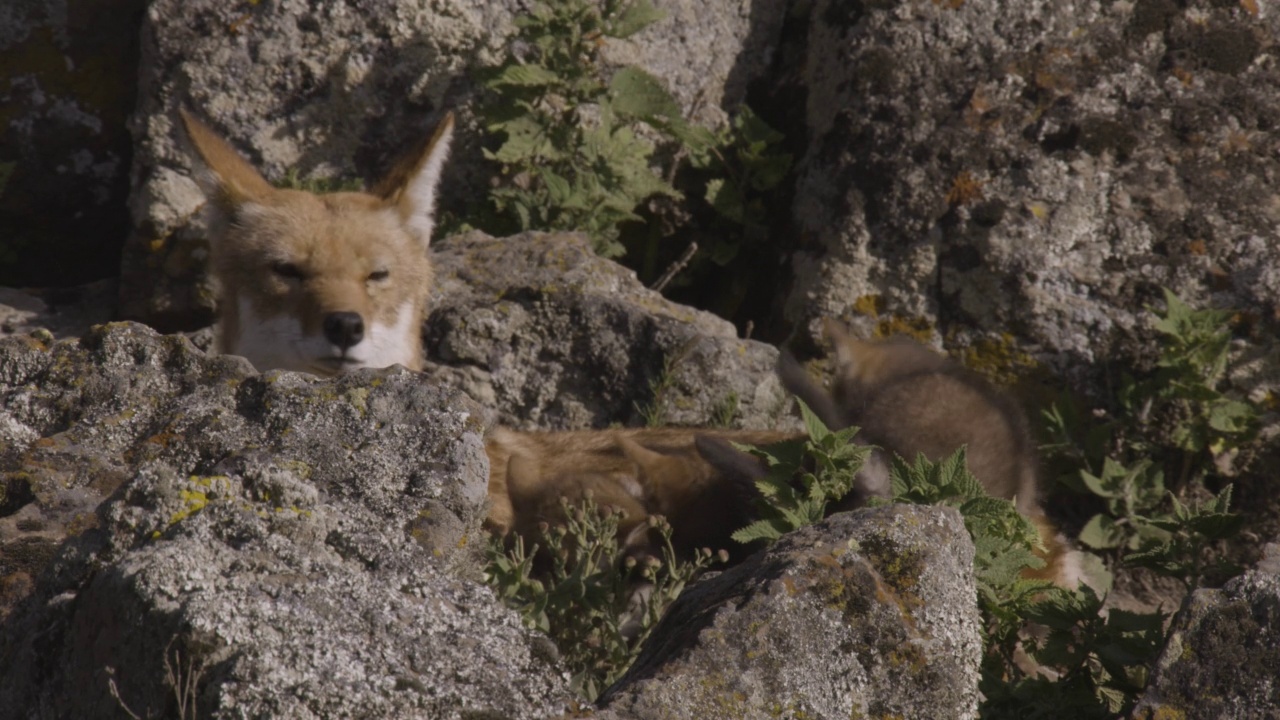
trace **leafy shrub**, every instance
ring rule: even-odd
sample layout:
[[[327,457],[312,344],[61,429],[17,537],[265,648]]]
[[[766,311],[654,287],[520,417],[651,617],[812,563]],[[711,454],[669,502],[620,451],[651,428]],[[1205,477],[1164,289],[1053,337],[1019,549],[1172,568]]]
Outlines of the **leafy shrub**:
[[[1080,534],[1080,543],[1137,566],[1161,565],[1165,572],[1196,587],[1204,574],[1203,547],[1186,542],[1186,532],[1208,543],[1236,534],[1239,522],[1224,520],[1231,492],[1229,485],[1201,508],[1204,518],[1187,509],[1178,496],[1188,492],[1202,493],[1206,480],[1239,471],[1232,463],[1257,433],[1257,408],[1225,391],[1231,337],[1228,311],[1191,308],[1173,293],[1165,289],[1166,308],[1153,325],[1160,334],[1160,348],[1154,371],[1144,378],[1123,377],[1115,395],[1113,408],[1101,416],[1085,413],[1069,400],[1060,401],[1043,414],[1052,440],[1045,448],[1058,467],[1060,482],[1069,489],[1098,498],[1102,509],[1088,520]]]
[[[759,508],[760,519],[734,533],[731,539],[744,544],[760,540],[774,541],[786,533],[822,520],[826,515],[828,505],[840,500],[853,489],[856,475],[872,448],[856,446],[850,442],[859,429],[854,427],[832,432],[802,401],[798,400],[807,432],[806,438],[782,442],[762,448],[744,448],[765,461],[769,473],[755,482],[763,501]]]
[[[678,104],[660,80],[638,67],[607,68],[600,51],[607,40],[631,37],[664,15],[647,0],[543,0],[516,21],[517,33],[508,56],[500,65],[482,73],[481,82],[490,97],[477,108],[485,130],[501,139],[485,156],[499,164],[489,212],[473,212],[473,222],[496,235],[528,229],[582,231],[591,237],[596,252],[608,258],[624,254],[623,225],[644,219],[646,208],[660,215],[645,234],[646,277],[655,276],[656,242],[688,224],[695,211],[677,186],[689,188],[706,209],[740,231],[719,233],[706,257],[721,266],[735,259],[746,239],[762,237],[767,218],[765,200],[791,169],[792,156],[776,149],[783,137],[744,106],[727,126],[716,131],[686,122]]]
[[[620,223],[639,219],[635,208],[653,195],[679,196],[672,186],[651,169],[654,147],[640,129],[661,117],[679,118],[679,108],[657,79],[637,68],[623,68],[609,77],[599,58],[604,38],[628,38],[662,16],[647,0],[624,1],[552,0],[535,4],[527,16],[517,18],[513,52],[501,65],[483,74],[482,83],[493,95],[479,110],[486,131],[504,136],[501,146],[485,155],[500,164],[499,184],[490,195],[498,219],[514,229],[580,230],[589,234],[598,253],[610,258],[624,252],[618,240]]]
[[[702,550],[690,561],[678,559],[670,543],[671,530],[663,518],[653,518],[652,523],[661,539],[661,558],[623,558],[617,535],[620,515],[602,513],[590,498],[580,507],[564,506],[565,525],[547,528],[543,535],[545,549],[535,545],[527,550],[523,539],[516,535],[508,548],[495,539],[490,546],[487,580],[501,599],[520,612],[526,626],[546,633],[553,639],[572,675],[571,687],[583,697],[591,701],[623,674],[658,621],[686,584],[718,558]]]
[[[918,455],[912,464],[895,457],[890,470],[892,502],[947,505],[958,509],[975,546],[975,580],[985,639],[980,684],[984,700],[979,712],[983,718],[1110,718],[1129,713],[1144,688],[1150,668],[1164,644],[1164,613],[1133,613],[1114,609],[1103,614],[1103,599],[1087,586],[1069,590],[1023,576],[1024,570],[1042,568],[1045,562],[1035,553],[1044,550],[1036,527],[1018,512],[1011,501],[991,497],[967,469],[964,448],[936,463]],[[830,432],[809,412],[804,413],[810,437],[797,457],[797,444],[752,451],[770,462],[770,476],[758,485],[774,508],[768,522],[755,523],[734,539],[767,538],[823,517],[809,501],[815,494],[810,488],[822,488],[818,495],[835,498],[861,466],[868,449],[850,446],[851,432]],[[1147,521],[1162,533],[1129,560],[1194,586],[1202,571],[1199,551],[1207,541],[1231,535],[1239,529],[1239,518],[1228,513],[1229,487],[1212,500],[1192,508],[1172,499],[1173,509],[1168,517]],[[803,480],[787,482],[786,470],[800,475]]]

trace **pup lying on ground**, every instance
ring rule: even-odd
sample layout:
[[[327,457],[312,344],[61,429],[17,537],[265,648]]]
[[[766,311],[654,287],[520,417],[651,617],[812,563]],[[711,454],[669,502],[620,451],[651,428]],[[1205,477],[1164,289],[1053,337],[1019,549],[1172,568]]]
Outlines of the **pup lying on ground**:
[[[590,492],[600,508],[622,514],[619,529],[625,553],[639,555],[656,554],[648,523],[649,515],[663,515],[672,526],[672,544],[677,553],[687,558],[700,548],[733,552],[741,548],[731,541],[730,534],[752,521],[755,487],[739,481],[743,472],[726,473],[703,457],[697,445],[706,438],[743,444],[765,445],[796,437],[790,432],[677,428],[628,429],[551,432],[518,432],[496,428],[485,442],[490,462],[490,510],[487,523],[493,532],[504,536],[511,532],[526,537],[536,537],[540,523],[554,524],[562,518],[561,497],[576,505]]]
[[[186,111],[181,112],[184,125],[207,170],[200,179],[215,208],[210,235],[211,273],[220,286],[219,321],[216,333],[217,351],[247,357],[258,370],[290,369],[326,376],[361,367],[381,368],[397,364],[420,371],[423,360],[420,332],[425,304],[431,288],[431,265],[426,253],[432,232],[436,191],[452,137],[453,117],[447,114],[421,153],[380,182],[372,193],[344,192],[321,194],[274,187],[218,135]]]

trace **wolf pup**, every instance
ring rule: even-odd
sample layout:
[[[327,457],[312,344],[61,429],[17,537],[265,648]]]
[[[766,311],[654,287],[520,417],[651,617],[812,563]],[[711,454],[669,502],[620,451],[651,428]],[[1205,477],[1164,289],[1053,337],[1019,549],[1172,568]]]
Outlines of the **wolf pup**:
[[[399,364],[414,370],[422,369],[421,324],[433,273],[426,251],[432,231],[437,189],[452,137],[453,116],[447,113],[422,152],[390,174],[370,192],[339,192],[322,194],[274,187],[212,129],[183,109],[181,115],[187,134],[206,167],[199,179],[214,207],[210,236],[211,273],[221,287],[216,343],[219,352],[244,356],[259,370],[288,369],[329,376],[358,368],[376,368]]]
[[[789,354],[780,358],[778,372],[784,386],[808,404],[831,427],[859,426],[856,442],[878,447],[859,474],[859,498],[889,495],[889,459],[895,454],[909,461],[920,453],[936,463],[965,445],[967,467],[992,496],[1012,500],[1019,511],[1037,527],[1046,548],[1046,567],[1026,575],[1051,580],[1073,589],[1081,578],[1077,555],[1071,552],[1043,511],[1038,498],[1038,460],[1025,417],[1013,399],[961,365],[906,336],[870,342],[853,337],[839,322],[828,321],[823,328],[833,347],[834,376],[830,393],[818,386]]]
[[[751,521],[753,495],[750,483],[741,483],[739,473],[728,474],[704,458],[695,445],[703,438],[714,438],[720,442],[765,445],[796,437],[794,432],[660,428],[545,432],[520,432],[498,428],[485,441],[490,463],[488,528],[497,534],[536,537],[538,525],[562,522],[561,497],[576,505],[589,493],[602,510],[621,513],[618,533],[626,554],[658,554],[647,520],[651,515],[663,515],[671,523],[673,548],[684,557],[701,548],[735,550],[729,535]]]

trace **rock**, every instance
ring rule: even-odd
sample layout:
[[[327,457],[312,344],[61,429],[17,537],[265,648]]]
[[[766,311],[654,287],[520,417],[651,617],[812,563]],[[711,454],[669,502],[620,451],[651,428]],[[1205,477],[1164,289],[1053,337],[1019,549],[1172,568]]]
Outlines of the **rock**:
[[[132,139],[125,125],[136,95],[138,30],[146,0],[91,0],[75,3],[16,0],[0,6],[0,77],[5,78],[0,94],[0,227],[5,228],[0,247],[0,286],[73,286],[115,275],[129,221],[125,200],[128,194]]]
[[[0,638],[0,717],[103,717],[120,713],[107,684],[114,678],[121,701],[135,712],[169,714],[172,692],[165,683],[167,666],[186,677],[201,665],[195,700],[201,716],[356,717],[535,717],[560,712],[568,700],[566,680],[519,621],[475,580],[488,473],[474,404],[399,368],[355,373],[330,382],[292,373],[255,374],[242,358],[203,355],[180,336],[161,336],[139,325],[99,326],[82,340],[52,344],[33,336],[0,339],[0,475],[6,492],[0,524],[0,569],[10,602]]]
[[[672,607],[629,672],[602,696],[600,718],[732,717],[737,718],[815,717],[828,718],[865,717],[958,718],[976,717],[981,639],[972,566],[974,549],[958,513],[950,509],[909,506],[892,506],[835,515],[818,525],[796,531],[733,569],[691,586]]]
[[[94,325],[109,321],[113,318],[119,284],[113,280],[103,280],[76,287],[22,290],[0,287],[0,337],[29,334],[38,329],[44,329],[57,338],[80,337]]]
[[[1274,131],[1280,124],[1280,66],[1276,61],[1280,14],[1260,3],[1022,2],[847,3],[822,0],[811,5],[795,72],[806,90],[805,125],[811,142],[800,164],[794,214],[803,242],[794,259],[795,279],[786,314],[811,337],[821,316],[856,317],[867,323],[927,325],[960,342],[968,335],[1003,332],[1075,366],[1132,353],[1151,338],[1144,319],[1165,285],[1194,303],[1237,308],[1260,320],[1280,306],[1280,249],[1275,229],[1280,219],[1280,143]]]
[[[1191,594],[1174,620],[1165,648],[1156,664],[1146,691],[1132,716],[1140,720],[1178,717],[1193,720],[1228,717],[1249,720],[1276,717],[1280,712],[1280,691],[1275,680],[1280,662],[1280,547],[1271,545],[1268,558],[1257,569],[1228,582],[1221,590],[1203,589]]]
[[[424,139],[446,108],[459,109],[462,122],[441,199],[444,209],[458,212],[484,191],[490,170],[484,163],[469,106],[477,92],[470,79],[475,68],[497,64],[506,51],[513,16],[528,6],[516,0],[459,0],[368,3],[334,8],[297,0],[243,8],[212,1],[161,0],[150,5],[143,34],[138,109],[132,124],[137,139],[131,200],[133,223],[122,266],[122,314],[167,329],[193,329],[212,320],[216,298],[202,269],[208,248],[197,213],[203,200],[191,178],[192,166],[174,120],[179,104],[195,108],[272,179],[281,179],[290,168],[304,176],[376,179],[404,152]],[[668,18],[615,47],[619,62],[639,62],[667,79],[687,111],[712,120],[743,100],[748,80],[767,67],[786,5],[779,0],[757,3],[758,9],[676,0],[659,0]],[[700,31],[689,32],[693,20]]]
[[[496,409],[498,421],[507,426],[563,429],[645,424],[646,414],[665,424],[706,426],[719,417],[735,427],[774,429],[797,426],[789,416],[790,402],[773,372],[778,353],[772,346],[738,338],[733,325],[708,313],[673,303],[640,284],[632,271],[594,255],[586,238],[577,235],[529,233],[499,240],[474,232],[433,245],[438,286],[427,323],[428,373],[438,382],[463,389],[484,406]]]

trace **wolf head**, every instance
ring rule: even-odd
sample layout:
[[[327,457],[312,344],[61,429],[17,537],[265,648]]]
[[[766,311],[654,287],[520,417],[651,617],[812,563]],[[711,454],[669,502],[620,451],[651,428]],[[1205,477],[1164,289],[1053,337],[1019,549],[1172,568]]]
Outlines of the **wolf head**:
[[[452,136],[453,117],[447,114],[423,150],[377,185],[372,193],[356,192],[315,193],[274,187],[221,137],[188,112],[181,113],[188,136],[205,166],[200,180],[215,210],[210,234],[211,272],[220,286],[217,350],[246,357],[260,370],[287,368],[327,376],[358,368],[400,365],[416,370],[422,367],[420,328],[433,277],[427,251],[433,227],[436,192]]]

